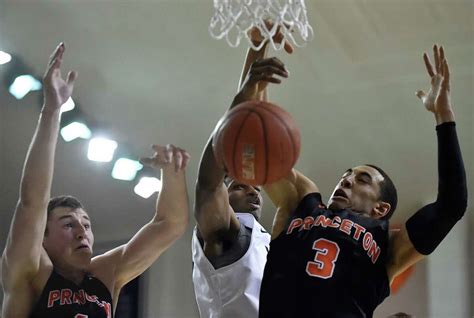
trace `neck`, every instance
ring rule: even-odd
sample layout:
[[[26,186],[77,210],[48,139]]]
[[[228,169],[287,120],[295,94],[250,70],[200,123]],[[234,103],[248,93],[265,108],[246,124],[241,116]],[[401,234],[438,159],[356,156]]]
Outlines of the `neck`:
[[[80,285],[87,273],[83,270],[77,269],[66,269],[55,266],[54,269],[58,274],[67,279],[73,282],[77,285]]]

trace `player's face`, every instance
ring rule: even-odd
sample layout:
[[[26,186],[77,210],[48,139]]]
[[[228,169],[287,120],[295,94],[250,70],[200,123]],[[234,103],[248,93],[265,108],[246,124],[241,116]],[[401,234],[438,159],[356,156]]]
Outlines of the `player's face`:
[[[385,178],[374,168],[367,166],[359,166],[348,170],[343,175],[341,179],[335,188],[329,200],[328,205],[329,209],[334,210],[340,210],[349,208],[354,211],[369,216],[374,217],[381,216],[380,213],[383,209],[387,208],[387,203],[380,201],[380,184]]]
[[[91,228],[91,223],[88,215],[82,208],[74,209],[67,207],[59,207],[52,210],[48,218],[47,229],[43,242],[43,245],[54,265],[64,269],[85,269],[90,263],[92,255],[92,250],[94,238]]]
[[[234,180],[228,185],[229,201],[231,206],[235,212],[245,212],[250,213],[258,220],[260,219],[262,206],[263,201],[260,187],[247,185]]]

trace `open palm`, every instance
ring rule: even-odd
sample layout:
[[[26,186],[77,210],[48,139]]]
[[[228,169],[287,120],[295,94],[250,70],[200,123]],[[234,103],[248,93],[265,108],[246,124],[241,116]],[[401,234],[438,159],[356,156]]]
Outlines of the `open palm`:
[[[63,55],[66,47],[61,42],[51,56],[45,73],[43,78],[45,106],[55,109],[60,108],[69,98],[73,92],[74,82],[77,76],[77,72],[69,72],[66,81],[62,78],[60,66],[61,67]]]
[[[440,115],[452,111],[450,97],[450,74],[448,65],[445,56],[443,47],[438,48],[438,46],[434,45],[433,49],[434,53],[435,65],[434,68],[429,58],[428,54],[424,53],[423,57],[427,71],[431,79],[431,86],[428,94],[421,90],[417,92],[417,96],[421,99],[426,109],[436,115]]]

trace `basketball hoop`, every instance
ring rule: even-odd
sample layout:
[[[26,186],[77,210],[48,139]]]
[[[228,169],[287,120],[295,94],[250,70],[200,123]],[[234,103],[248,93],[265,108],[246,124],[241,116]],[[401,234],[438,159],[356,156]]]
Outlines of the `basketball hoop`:
[[[313,37],[313,30],[308,21],[306,11],[304,0],[213,0],[215,10],[210,22],[209,31],[212,37],[216,39],[220,39],[225,38],[228,44],[232,47],[237,47],[243,37],[247,39],[249,46],[256,50],[260,50],[268,39],[275,50],[283,49],[285,41],[281,41],[281,43],[274,43],[273,38],[279,29],[282,34],[284,39],[298,47],[304,46],[306,41],[310,41]],[[254,27],[258,27],[263,38],[263,41],[256,45],[249,39],[249,31]],[[272,21],[271,25],[267,25],[264,21]]]

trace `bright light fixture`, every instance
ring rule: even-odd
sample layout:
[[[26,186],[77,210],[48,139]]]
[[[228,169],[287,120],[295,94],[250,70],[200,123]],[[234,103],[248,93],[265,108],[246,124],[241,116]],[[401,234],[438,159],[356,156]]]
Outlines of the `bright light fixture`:
[[[69,97],[69,99],[62,105],[60,109],[60,113],[66,112],[71,110],[75,108],[75,104],[72,98],[73,97]]]
[[[84,124],[79,122],[73,122],[62,128],[60,132],[63,139],[67,142],[71,141],[77,138],[89,139],[91,136],[91,132],[89,128]]]
[[[123,180],[130,181],[134,179],[136,175],[137,171],[141,170],[143,167],[138,161],[129,159],[127,158],[119,158],[115,163],[112,172],[112,177],[119,180]]]
[[[89,143],[88,153],[87,155],[89,160],[101,162],[110,162],[113,158],[114,152],[118,145],[116,141],[104,138],[92,138]]]
[[[11,55],[3,51],[0,51],[0,65],[6,64],[6,63],[10,62],[12,58],[11,59]]]
[[[30,75],[21,75],[15,78],[15,79],[9,88],[9,92],[17,99],[21,99],[25,96],[31,91],[36,91],[41,89],[42,87],[41,83],[32,76]]]
[[[153,193],[161,191],[162,183],[158,178],[152,177],[142,177],[137,185],[135,186],[134,191],[136,194],[146,199],[150,197]]]

